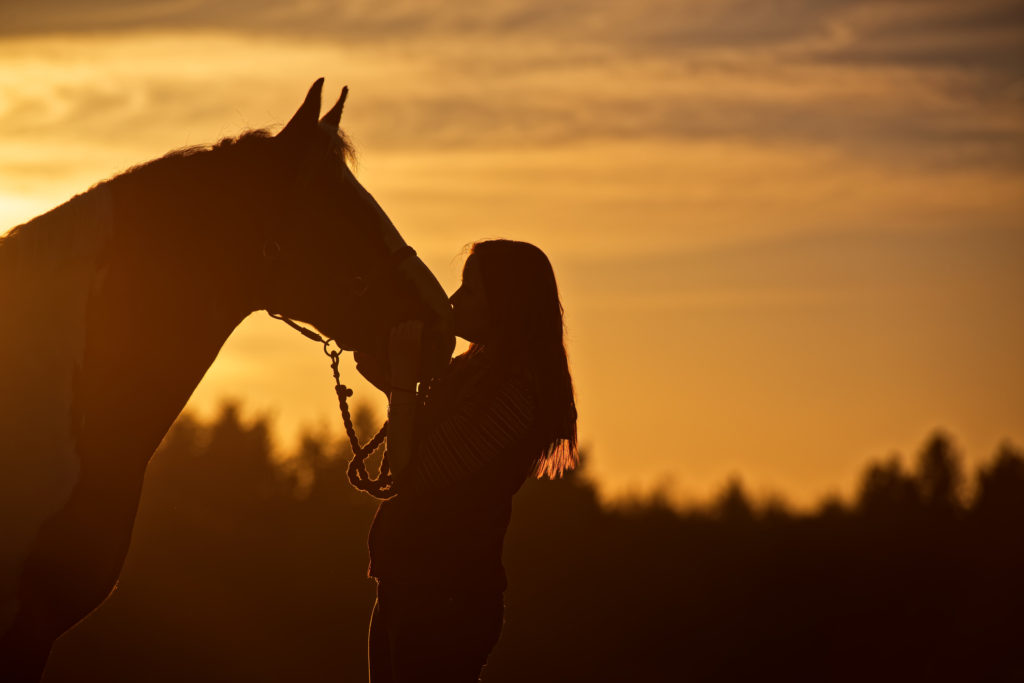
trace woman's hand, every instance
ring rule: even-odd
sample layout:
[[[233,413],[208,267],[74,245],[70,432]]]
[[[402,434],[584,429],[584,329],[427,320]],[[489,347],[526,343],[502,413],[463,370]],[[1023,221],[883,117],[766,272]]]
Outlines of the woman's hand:
[[[391,330],[389,342],[389,357],[391,368],[391,388],[400,388],[414,391],[418,380],[423,324],[419,321],[411,320],[398,324]]]

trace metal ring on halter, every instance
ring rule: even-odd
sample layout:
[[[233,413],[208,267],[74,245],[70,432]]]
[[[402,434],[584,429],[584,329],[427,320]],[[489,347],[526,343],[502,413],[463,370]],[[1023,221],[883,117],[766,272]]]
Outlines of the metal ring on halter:
[[[336,356],[340,356],[342,350],[340,346],[334,339],[330,338],[322,339],[323,347],[325,355],[326,355],[333,360]],[[339,351],[332,351],[329,345],[333,343],[338,347]]]

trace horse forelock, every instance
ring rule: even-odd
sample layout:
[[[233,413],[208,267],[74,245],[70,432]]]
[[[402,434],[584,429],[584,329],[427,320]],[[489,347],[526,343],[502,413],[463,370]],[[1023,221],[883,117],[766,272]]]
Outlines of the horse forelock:
[[[320,128],[327,131],[327,146],[332,155],[338,158],[350,168],[355,168],[357,159],[354,146],[350,139],[343,130],[339,129],[335,130],[331,130],[325,125]]]

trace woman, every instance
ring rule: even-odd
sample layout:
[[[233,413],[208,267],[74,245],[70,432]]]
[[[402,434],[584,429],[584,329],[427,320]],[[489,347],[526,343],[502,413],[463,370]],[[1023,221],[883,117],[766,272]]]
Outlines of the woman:
[[[503,540],[510,518],[512,497],[529,475],[556,477],[578,463],[574,393],[564,347],[562,310],[552,266],[542,251],[531,244],[505,240],[475,243],[464,265],[462,285],[451,298],[456,334],[472,343],[467,352],[453,359],[445,375],[430,384],[425,397],[416,393],[420,324],[406,322],[391,331],[389,376],[386,381],[379,362],[360,354],[356,359],[361,372],[389,394],[388,456],[396,495],[380,505],[369,533],[370,574],[379,584],[369,632],[368,653],[371,683],[422,681],[476,681],[501,631],[506,580],[501,558]]]

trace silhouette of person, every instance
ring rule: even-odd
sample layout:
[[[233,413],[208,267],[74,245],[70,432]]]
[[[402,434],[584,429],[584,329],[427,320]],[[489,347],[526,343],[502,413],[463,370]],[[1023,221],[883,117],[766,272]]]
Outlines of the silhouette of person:
[[[421,681],[477,681],[502,628],[506,577],[502,561],[503,540],[510,520],[512,497],[529,475],[556,477],[577,464],[576,413],[572,380],[566,359],[561,305],[554,273],[546,254],[531,244],[506,240],[476,242],[465,262],[461,287],[451,297],[456,334],[472,343],[467,352],[452,359],[446,371],[418,395],[416,387],[421,327],[419,322],[404,322],[392,330],[389,346],[390,374],[379,359],[359,353],[356,358],[360,372],[389,395],[388,449],[396,496],[380,504],[369,533],[370,575],[378,581],[368,638],[369,680],[373,683]]]

